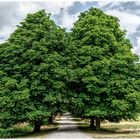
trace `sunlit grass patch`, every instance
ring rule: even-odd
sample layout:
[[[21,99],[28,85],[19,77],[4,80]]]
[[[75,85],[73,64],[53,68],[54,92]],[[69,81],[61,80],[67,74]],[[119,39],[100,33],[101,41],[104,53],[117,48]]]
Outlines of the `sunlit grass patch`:
[[[139,137],[140,139],[140,119],[136,120],[138,121],[122,121],[118,123],[108,122],[106,121],[101,123],[101,131],[96,131],[93,129],[89,127],[89,123],[88,121],[84,121],[84,123],[82,122],[80,126],[79,124],[79,129],[94,138],[137,138]]]
[[[1,128],[0,131],[0,138],[12,138],[20,136],[26,135],[31,132],[32,132],[32,127],[29,125],[28,125],[21,127],[22,126],[18,127],[14,127],[16,126],[10,128],[4,129]]]
[[[0,131],[0,138],[18,138],[16,137],[21,138],[19,137],[25,138],[40,137],[46,136],[48,133],[54,130],[58,129],[58,124],[55,123],[51,125],[42,125],[41,127],[41,131],[37,133],[33,132],[33,126],[29,125],[31,124],[25,123],[21,123],[23,124],[18,124],[10,128],[4,129],[1,128]]]

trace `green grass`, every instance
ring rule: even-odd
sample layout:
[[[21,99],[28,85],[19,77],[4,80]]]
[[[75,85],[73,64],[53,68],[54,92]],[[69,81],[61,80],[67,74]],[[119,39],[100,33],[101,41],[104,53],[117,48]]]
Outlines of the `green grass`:
[[[46,138],[49,133],[51,132],[51,133],[56,130],[58,129],[58,124],[55,124],[55,123],[51,125],[44,125],[41,127],[41,131],[39,132],[31,132],[25,135],[20,137],[21,138]]]
[[[30,138],[37,137],[41,137],[45,136],[46,138],[46,135],[54,130],[58,129],[58,124],[55,124],[55,123],[51,125],[42,125],[41,127],[41,131],[37,133],[33,132],[33,127],[31,125],[24,123],[26,124],[20,124],[10,128],[4,129],[0,129],[0,138]]]
[[[0,129],[0,138],[12,138],[20,136],[26,135],[32,131],[32,127],[28,125],[28,126],[21,127],[19,128],[13,127],[5,129]]]
[[[101,123],[101,131],[97,131],[93,129],[92,130],[89,126],[89,122],[83,122],[79,125],[79,129],[91,137],[96,138],[140,138],[140,120],[136,121],[121,121],[120,123],[116,123],[106,122]]]

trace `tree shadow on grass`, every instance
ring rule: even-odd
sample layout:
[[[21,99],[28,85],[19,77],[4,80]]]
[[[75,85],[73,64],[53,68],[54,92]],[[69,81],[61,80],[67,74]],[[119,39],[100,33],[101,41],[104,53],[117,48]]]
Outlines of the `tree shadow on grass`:
[[[27,132],[23,134],[20,134],[22,135],[15,137],[18,138],[30,138],[43,136],[53,132],[57,130],[58,128],[57,124],[55,127],[47,127],[47,124],[45,129],[45,124],[43,128],[43,125],[40,131],[41,132],[32,132],[34,131]],[[53,125],[54,125],[54,124],[53,123]]]
[[[127,130],[123,131],[120,130],[122,129],[116,128],[118,127],[107,129],[102,128],[99,130],[94,129],[96,128],[92,128],[88,126],[78,126],[79,129],[84,132],[92,133],[95,132],[93,133],[104,134],[130,134],[132,131]]]

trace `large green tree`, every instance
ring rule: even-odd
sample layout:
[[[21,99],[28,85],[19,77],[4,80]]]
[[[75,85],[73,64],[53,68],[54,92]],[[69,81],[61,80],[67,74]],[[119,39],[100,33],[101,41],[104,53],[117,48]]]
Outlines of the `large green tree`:
[[[135,119],[136,115],[140,108],[140,88],[138,83],[140,83],[138,79],[140,75],[138,75],[139,67],[133,62],[138,61],[138,57],[131,52],[132,45],[125,35],[126,31],[122,31],[120,28],[119,21],[117,18],[106,14],[99,9],[95,8],[90,8],[89,10],[84,12],[80,14],[79,19],[75,23],[70,34],[70,42],[69,47],[66,51],[70,61],[69,60],[68,68],[70,72],[70,77],[67,82],[69,87],[74,94],[69,94],[71,95],[73,112],[74,113],[80,116],[85,116],[91,118],[91,126],[96,118],[96,125],[97,129],[100,129],[100,119],[106,119],[110,121],[119,121],[122,119]]]
[[[56,25],[53,20],[50,19],[50,15],[46,14],[44,10],[42,10],[33,14],[28,14],[26,19],[22,22],[17,27],[16,31],[11,35],[7,42],[1,45],[0,56],[0,78],[1,76],[0,85],[1,83],[0,92],[0,125],[7,127],[16,123],[26,121],[30,122],[34,124],[34,131],[39,131],[43,118],[50,117],[58,112],[62,111],[64,99],[63,93],[65,92],[65,83],[61,80],[65,74],[63,70],[63,60],[65,44],[66,44],[65,31]]]

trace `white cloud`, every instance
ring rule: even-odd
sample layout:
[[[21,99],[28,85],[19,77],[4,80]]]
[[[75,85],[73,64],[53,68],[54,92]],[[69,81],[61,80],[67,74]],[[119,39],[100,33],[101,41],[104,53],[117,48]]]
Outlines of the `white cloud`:
[[[19,1],[23,3],[21,4],[24,4],[31,8],[32,6],[31,4],[35,3],[33,4],[38,5],[39,3],[43,3],[43,5],[40,5],[43,7],[53,14],[55,14],[59,12],[60,8],[64,8],[66,9],[71,6],[72,6],[74,2],[81,2],[79,3],[84,4],[86,2],[97,2],[97,1],[103,4],[109,3],[113,0],[108,0],[108,2],[105,1],[107,0],[96,0],[98,1],[94,0],[66,0],[68,1],[64,0],[46,0],[48,1],[44,0],[38,0],[40,1],[36,0],[21,0]],[[30,2],[31,7],[29,5]]]
[[[21,2],[23,3],[18,3],[18,11],[23,15],[24,15],[30,12],[33,12],[41,8],[42,8],[39,4],[31,2],[27,2],[29,3]]]
[[[111,3],[112,2],[108,1],[99,1],[98,3],[100,7],[102,7]],[[114,3],[115,2],[112,3],[113,5]]]
[[[137,40],[137,46],[133,47],[132,52],[138,55],[139,57],[140,55],[140,37],[138,37]]]
[[[30,2],[27,3],[23,2],[0,2],[0,20],[1,18],[0,25],[0,36],[2,39],[1,38],[0,43],[4,42],[16,28],[16,24],[17,25],[25,18],[26,14],[31,12],[31,13],[36,11],[40,9],[42,9],[42,7],[36,3]]]
[[[0,30],[0,35],[1,35],[3,39],[0,40],[0,43],[3,43],[5,40],[6,39],[10,36],[10,34],[14,31],[16,27],[12,27],[12,29],[10,26],[6,26]]]
[[[80,12],[76,14],[69,15],[67,10],[66,9],[63,15],[62,22],[61,26],[68,29],[69,30],[72,28],[73,24],[77,19],[79,14],[80,14]]]
[[[126,29],[127,30],[129,34],[134,33],[135,33],[137,28],[140,24],[140,16],[138,16],[134,14],[123,12],[121,12],[117,10],[113,10],[111,11],[107,11],[106,13],[110,15],[112,15],[118,17],[118,18],[120,21],[120,22],[122,29]]]

